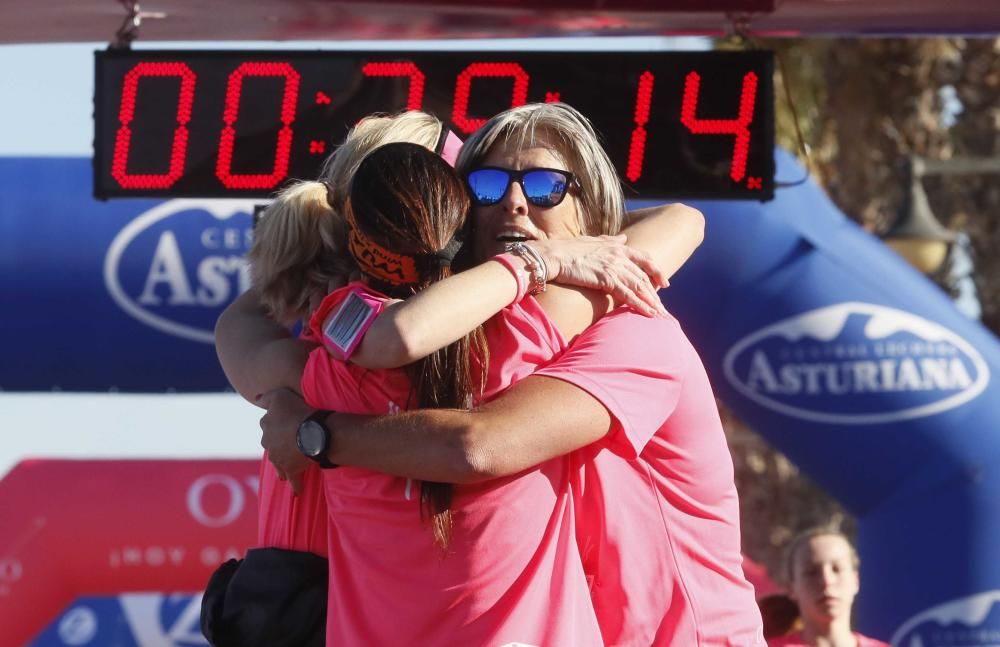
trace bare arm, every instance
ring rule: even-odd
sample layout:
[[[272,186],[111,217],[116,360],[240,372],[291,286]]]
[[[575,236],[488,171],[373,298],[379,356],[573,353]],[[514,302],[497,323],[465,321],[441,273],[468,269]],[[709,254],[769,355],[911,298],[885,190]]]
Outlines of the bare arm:
[[[416,360],[462,336],[508,304],[513,298],[516,283],[506,269],[493,261],[434,285],[403,303],[389,308],[375,323],[352,359],[364,367],[401,366]],[[256,395],[281,386],[297,387],[311,345],[291,338],[286,330],[266,316],[253,290],[240,297],[226,309],[216,325],[216,347],[224,372],[238,392],[252,403]],[[650,254],[662,273],[668,277],[680,267],[703,239],[704,218],[699,211],[683,205],[668,205],[646,209],[630,214],[629,243]],[[551,289],[541,303],[568,339],[606,311],[610,303],[593,295],[579,297]],[[571,276],[572,268],[566,260],[554,256],[546,261],[560,264],[559,275]]]
[[[470,412],[451,410],[425,410],[410,413],[397,422],[393,417],[360,421],[355,419],[344,425],[336,413],[330,419],[336,440],[329,454],[331,459],[420,479],[459,483],[479,481],[513,474],[596,441],[608,433],[611,423],[610,415],[603,405],[585,391],[559,379],[544,377],[528,377],[514,386],[501,398]],[[372,435],[379,437],[377,448],[372,446]],[[560,402],[558,409],[551,405]]]
[[[256,293],[251,289],[236,299],[222,314],[216,324],[215,332],[216,350],[224,372],[232,385],[247,401],[260,406],[256,399],[258,395],[283,386],[299,392],[301,376],[312,345],[292,337],[287,330],[267,316],[260,304]]]
[[[677,272],[704,240],[704,216],[698,209],[682,204],[676,203],[627,212],[628,224],[623,233],[627,234],[629,245],[649,254],[657,268],[668,278]]]
[[[366,368],[393,368],[406,365],[458,340],[515,300],[518,284],[508,269],[496,261],[488,261],[475,267],[433,284],[404,301],[395,301],[388,305],[373,323],[352,355],[350,361]]]
[[[669,276],[676,272],[702,242],[704,233],[704,218],[700,211],[682,204],[652,207],[629,213],[629,227],[625,230],[630,245],[648,254],[663,275]],[[539,297],[539,303],[567,341],[571,342],[579,334],[609,311],[619,299],[610,299],[601,292],[614,295],[612,290],[594,291],[588,282],[582,281],[575,284],[585,289],[552,289]],[[572,275],[586,274],[587,267],[566,272]]]
[[[559,379],[544,377],[528,377],[513,387],[499,399],[472,411],[444,410],[421,410],[383,417],[331,414],[326,418],[333,437],[328,456],[333,463],[363,467],[403,477],[442,482],[469,483],[513,474],[596,441],[609,432],[611,416],[602,404],[585,391]],[[266,394],[263,400],[268,411],[261,422],[263,433],[262,444],[280,474],[296,483],[296,476],[310,464],[295,446],[295,429],[312,410],[297,396],[286,390]]]
[[[552,281],[595,290],[612,295],[616,303],[626,303],[652,317],[662,306],[654,290],[677,271],[703,241],[704,218],[698,210],[679,203],[648,208],[629,213],[628,246],[642,253],[637,255],[632,250],[599,244],[600,239],[587,237],[569,241],[541,241],[534,244],[549,265]],[[487,262],[431,286],[405,301],[392,303],[374,323],[350,360],[367,368],[391,368],[409,364],[459,339],[511,303],[516,291],[516,282],[507,270],[497,262]],[[586,317],[595,306],[596,295],[579,298],[546,296],[543,305],[554,319]],[[568,326],[567,337],[580,331],[576,326]],[[604,315],[611,302],[607,302],[596,316]]]

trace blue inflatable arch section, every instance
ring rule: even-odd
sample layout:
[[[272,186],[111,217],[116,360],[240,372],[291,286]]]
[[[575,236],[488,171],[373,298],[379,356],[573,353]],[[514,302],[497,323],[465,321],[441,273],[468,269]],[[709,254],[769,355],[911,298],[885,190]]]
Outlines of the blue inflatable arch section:
[[[706,216],[706,242],[662,296],[702,354],[718,396],[739,415],[858,517],[863,576],[856,610],[859,628],[903,647],[1000,645],[1000,388],[994,378],[1000,371],[1000,343],[989,331],[962,315],[942,291],[840,212],[813,182],[778,192],[773,203],[696,202]],[[789,154],[777,151],[779,179],[801,178],[806,172]]]
[[[720,398],[858,517],[864,581],[857,605],[859,629],[904,647],[1000,645],[1000,390],[994,377],[1000,369],[1000,343],[991,333],[958,312],[946,295],[839,212],[812,182],[779,191],[773,202],[700,202],[708,224],[705,243],[662,296],[701,352]],[[89,159],[0,158],[0,309],[4,314],[0,390],[205,391],[226,388],[212,346],[212,325],[223,308],[248,282],[242,258],[250,238],[252,204],[201,200],[121,200],[102,204],[92,200]],[[790,155],[777,151],[778,177],[795,180],[806,173]]]

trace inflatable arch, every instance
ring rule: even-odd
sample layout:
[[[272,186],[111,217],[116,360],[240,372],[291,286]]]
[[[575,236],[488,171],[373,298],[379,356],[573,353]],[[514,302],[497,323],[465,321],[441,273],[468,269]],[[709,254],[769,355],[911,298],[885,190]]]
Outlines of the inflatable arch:
[[[773,202],[696,202],[707,216],[707,240],[662,296],[703,355],[719,397],[858,517],[865,580],[856,606],[860,630],[892,641],[897,647],[984,646],[1000,643],[1000,389],[993,377],[1000,368],[1000,343],[989,331],[964,317],[941,291],[839,212],[816,185],[808,183],[779,191]],[[247,281],[240,258],[247,246],[251,205],[192,200],[160,202],[139,199],[100,204],[91,199],[88,160],[0,159],[0,183],[6,202],[0,217],[0,301],[4,312],[28,312],[33,316],[6,319],[0,387],[6,390],[217,390],[226,387],[210,344],[212,322]],[[0,527],[0,565],[13,563],[24,528]],[[776,152],[778,178],[794,179],[806,173],[789,154]],[[12,602],[0,589],[0,618]],[[12,566],[0,572],[1,579],[24,575]]]

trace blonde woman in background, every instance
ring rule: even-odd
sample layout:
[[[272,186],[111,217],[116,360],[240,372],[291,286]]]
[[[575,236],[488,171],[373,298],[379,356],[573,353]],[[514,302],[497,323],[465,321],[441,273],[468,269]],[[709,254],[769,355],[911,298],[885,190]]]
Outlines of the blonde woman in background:
[[[885,643],[853,631],[851,627],[852,606],[860,587],[859,572],[860,560],[854,548],[846,537],[838,531],[825,528],[812,528],[798,535],[790,544],[786,555],[785,576],[789,589],[788,597],[798,606],[800,629],[786,635],[768,639],[768,647],[890,647]]]

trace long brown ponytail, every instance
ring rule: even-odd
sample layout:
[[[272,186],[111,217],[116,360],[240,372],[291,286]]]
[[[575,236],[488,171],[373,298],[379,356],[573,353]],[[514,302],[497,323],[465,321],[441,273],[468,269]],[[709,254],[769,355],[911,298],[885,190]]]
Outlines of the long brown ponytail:
[[[366,157],[355,174],[345,212],[351,232],[351,250],[362,271],[374,286],[396,298],[404,298],[452,274],[451,263],[460,243],[461,231],[470,205],[460,178],[445,161],[422,146],[408,143],[392,143],[378,148]],[[424,408],[468,408],[476,397],[475,388],[485,382],[484,375],[473,376],[471,360],[474,354],[486,358],[485,336],[480,328],[465,337],[408,366],[412,387],[409,405]],[[421,514],[429,516],[435,542],[444,549],[450,542],[452,527],[451,507],[453,492],[452,484],[424,482],[421,487]]]

